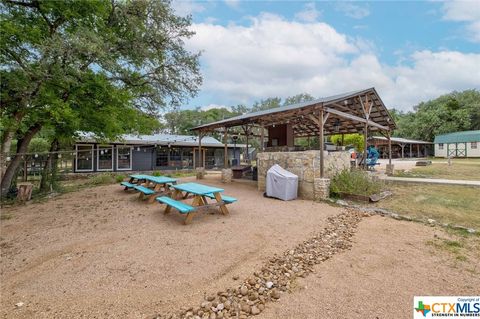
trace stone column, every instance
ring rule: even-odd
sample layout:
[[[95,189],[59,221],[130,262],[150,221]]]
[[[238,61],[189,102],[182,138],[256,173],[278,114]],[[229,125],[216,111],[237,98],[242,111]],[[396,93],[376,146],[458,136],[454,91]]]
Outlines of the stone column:
[[[205,175],[205,168],[203,167],[197,167],[196,170],[196,179],[203,179]]]
[[[386,173],[388,176],[392,176],[394,173],[394,164],[386,164]]]
[[[330,186],[330,179],[328,178],[315,178],[314,181],[314,200],[318,201],[321,200],[325,200],[329,198]]]
[[[223,183],[230,183],[232,180],[232,174],[233,174],[231,169],[222,169],[221,173],[222,171],[221,179]]]

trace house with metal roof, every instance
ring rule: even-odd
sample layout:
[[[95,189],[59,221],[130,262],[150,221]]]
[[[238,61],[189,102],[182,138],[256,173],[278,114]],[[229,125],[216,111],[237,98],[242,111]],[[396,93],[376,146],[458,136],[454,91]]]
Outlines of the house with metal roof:
[[[433,156],[433,143],[425,141],[395,137],[391,137],[391,144],[392,158],[420,158],[424,157]],[[377,149],[380,154],[381,158],[388,158],[388,138],[381,136],[373,136],[368,139],[370,145],[374,145]]]
[[[480,157],[480,130],[473,130],[471,131],[464,131],[445,134],[437,135],[434,140],[435,150],[435,157]]]
[[[114,141],[104,141],[89,133],[80,132],[75,147],[74,172],[134,171],[170,170],[187,169],[192,169],[201,161],[205,163],[205,167],[211,169],[223,167],[225,162],[224,153],[227,157],[227,163],[239,163],[241,151],[247,145],[232,143],[225,144],[210,136],[202,136],[202,145],[199,149],[199,136],[162,134],[146,135],[124,135]]]

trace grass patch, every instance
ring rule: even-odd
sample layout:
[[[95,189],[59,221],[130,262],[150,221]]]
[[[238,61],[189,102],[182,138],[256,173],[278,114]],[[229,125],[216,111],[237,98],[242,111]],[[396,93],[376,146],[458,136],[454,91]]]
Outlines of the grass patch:
[[[395,177],[404,177],[427,178],[455,179],[458,180],[480,180],[480,162],[476,163],[477,162],[469,162],[462,161],[454,163],[450,166],[444,163],[434,163],[429,166],[417,167],[413,168],[409,171],[399,171],[395,173]]]
[[[174,173],[170,173],[165,175],[165,176],[175,178],[180,178],[185,177],[196,176],[196,173],[194,172],[178,172]]]
[[[368,173],[362,170],[344,170],[332,178],[330,187],[331,193],[335,195],[341,193],[345,193],[359,195],[364,195],[368,196],[380,192],[382,185],[380,182],[372,180],[368,174]]]
[[[126,178],[126,176],[121,174],[120,175],[116,175],[115,178],[116,183],[120,183],[124,181]]]
[[[112,184],[116,182],[115,178],[112,174],[104,173],[102,174],[94,175],[89,181],[90,184],[95,185],[103,185]]]
[[[415,184],[411,185],[393,184],[389,187],[395,195],[374,204],[375,206],[385,208],[406,215],[420,219],[434,219],[442,223],[455,224],[474,228],[480,230],[480,214],[478,213],[480,205],[479,188],[453,185],[435,185]]]
[[[480,158],[452,158],[451,161],[454,164],[479,164],[480,166]],[[433,162],[438,162],[445,163],[449,160],[446,158],[439,158],[431,157],[433,158],[427,158]]]
[[[0,213],[0,220],[8,220],[14,217],[13,216],[12,214],[11,214]]]
[[[151,174],[154,176],[164,176],[173,178],[177,178],[195,176],[196,174],[196,173],[191,171],[187,171],[169,172],[159,171],[155,171]]]
[[[434,252],[446,252],[449,257],[454,261],[454,266],[463,265],[462,267],[473,274],[477,274],[479,270],[478,263],[476,262],[480,257],[480,236],[470,234],[469,236],[457,235],[447,232],[448,239],[437,236],[432,240],[427,241],[427,245],[428,245],[434,248]]]

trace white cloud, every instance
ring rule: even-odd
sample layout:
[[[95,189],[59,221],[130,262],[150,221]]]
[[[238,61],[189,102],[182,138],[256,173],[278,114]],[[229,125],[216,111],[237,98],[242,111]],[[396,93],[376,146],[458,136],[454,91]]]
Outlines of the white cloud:
[[[474,42],[480,42],[480,3],[477,1],[457,1],[446,1],[443,6],[444,16],[443,14],[443,19],[450,21],[466,22],[467,37]]]
[[[232,8],[237,9],[238,9],[240,4],[240,0],[224,0],[227,5]]]
[[[356,19],[361,19],[367,17],[370,13],[369,9],[365,7],[349,2],[338,2],[336,6],[336,10],[343,12],[346,16]]]
[[[312,3],[306,3],[303,10],[295,14],[295,18],[302,21],[308,22],[312,22],[316,21],[319,16],[321,15],[321,11],[317,10],[314,2],[310,2]]]
[[[358,38],[351,38],[337,31],[328,24],[319,22],[307,23],[286,20],[280,16],[269,14],[262,14],[251,19],[250,26],[232,25],[225,26],[203,23],[193,25],[197,34],[188,43],[189,48],[196,51],[204,50],[201,59],[204,82],[203,91],[212,98],[212,103],[221,103],[231,105],[242,103],[251,104],[253,100],[275,96],[284,97],[304,92],[320,97],[375,86],[388,107],[407,109],[423,100],[432,98],[451,91],[473,88],[480,88],[480,73],[478,69],[480,62],[480,54],[468,54],[451,51],[434,52],[417,50],[412,55],[406,56],[399,65],[382,64],[376,54],[375,44]]]
[[[215,104],[208,104],[210,105],[202,106],[201,109],[203,111],[207,111],[213,109],[224,108],[230,111],[231,111],[231,107],[230,106]]]
[[[205,8],[201,3],[194,0],[173,0],[172,2],[172,6],[176,13],[180,16],[185,16],[196,13],[202,12],[206,9]]]

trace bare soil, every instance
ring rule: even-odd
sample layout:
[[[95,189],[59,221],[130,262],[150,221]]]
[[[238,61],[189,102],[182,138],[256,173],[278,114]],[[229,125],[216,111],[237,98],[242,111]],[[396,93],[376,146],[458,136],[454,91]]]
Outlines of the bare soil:
[[[202,183],[224,187],[225,194],[237,197],[240,201],[229,206],[230,214],[226,217],[214,209],[198,214],[190,225],[183,225],[183,215],[173,212],[165,217],[162,205],[139,202],[135,193],[125,193],[119,185],[102,186],[63,195],[48,201],[3,209],[2,214],[12,215],[11,219],[1,221],[0,236],[1,253],[0,270],[1,291],[0,314],[5,318],[144,318],[159,313],[199,304],[204,296],[237,285],[232,276],[246,277],[272,256],[292,247],[325,226],[327,217],[340,213],[342,209],[325,204],[299,200],[288,202],[264,198],[252,183],[237,181],[230,184],[220,184],[218,176],[208,176]],[[478,294],[479,276],[469,259],[459,264],[452,262],[450,253],[433,248],[428,242],[437,234],[444,235],[442,231],[427,226],[371,216],[362,221],[352,249],[316,266],[316,273],[300,281],[295,293],[283,295],[277,303],[269,305],[259,318],[360,318],[411,317],[413,295]],[[21,308],[14,305],[20,302],[25,303]]]
[[[309,233],[322,226],[328,216],[338,213],[339,209],[309,201],[298,200],[289,202],[265,198],[249,183],[237,182],[226,185],[221,184],[218,177],[208,177],[203,183],[225,187],[225,194],[238,198],[239,202],[229,205],[230,215],[224,216],[215,209],[197,214],[190,225],[183,225],[184,215],[173,212],[165,217],[162,204],[139,202],[135,193],[126,194],[119,185],[103,186],[66,194],[43,203],[5,209],[13,218],[2,222],[1,231],[2,258],[1,263],[1,313],[6,317],[118,317],[141,318],[189,304],[194,300],[201,301],[205,292],[211,292],[234,284],[233,275],[244,277],[265,260],[300,241]],[[24,306],[18,309],[14,305],[24,301]]]
[[[352,249],[317,266],[315,273],[304,279],[300,279],[295,292],[284,295],[280,301],[266,308],[258,319],[293,318],[413,318],[413,296],[479,295],[480,279],[479,246],[474,252],[472,246],[464,249],[462,261],[457,260],[458,255],[446,250],[435,247],[435,243],[450,238],[443,230],[411,222],[406,222],[378,216],[366,218],[360,223]]]

